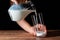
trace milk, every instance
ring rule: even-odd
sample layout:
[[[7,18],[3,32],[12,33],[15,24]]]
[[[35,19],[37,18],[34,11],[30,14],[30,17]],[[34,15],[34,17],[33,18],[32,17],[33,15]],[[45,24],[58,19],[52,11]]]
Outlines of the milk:
[[[23,19],[30,13],[36,10],[28,10],[24,9],[22,10],[9,10],[9,14],[13,22],[14,21],[18,21]]]
[[[36,36],[38,36],[42,37],[46,35],[46,33],[42,31],[36,31]]]

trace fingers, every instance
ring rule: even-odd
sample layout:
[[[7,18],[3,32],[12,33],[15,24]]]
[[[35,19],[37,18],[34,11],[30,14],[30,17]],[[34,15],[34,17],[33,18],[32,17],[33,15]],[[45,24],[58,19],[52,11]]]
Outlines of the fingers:
[[[11,0],[13,3],[18,4],[18,1],[16,0]]]
[[[47,32],[46,26],[42,24],[37,24],[36,27],[38,27],[38,30],[41,31]]]
[[[10,0],[14,3],[16,4],[23,3],[24,3],[28,0]]]
[[[41,31],[44,31],[47,35],[47,30],[45,25],[41,24],[39,24],[39,26],[37,27],[39,27]]]

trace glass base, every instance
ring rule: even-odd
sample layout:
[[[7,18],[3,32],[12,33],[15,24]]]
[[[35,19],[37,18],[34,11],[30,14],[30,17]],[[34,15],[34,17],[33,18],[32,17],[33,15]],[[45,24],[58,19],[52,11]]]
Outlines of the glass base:
[[[37,31],[36,34],[36,36],[43,37],[47,34],[46,33],[42,31]]]

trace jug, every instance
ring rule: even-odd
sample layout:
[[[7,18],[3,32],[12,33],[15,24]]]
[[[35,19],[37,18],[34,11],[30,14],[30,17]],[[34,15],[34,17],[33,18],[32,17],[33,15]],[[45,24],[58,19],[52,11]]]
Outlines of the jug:
[[[18,21],[23,19],[30,13],[35,11],[36,10],[31,10],[32,7],[30,6],[32,5],[31,1],[26,1],[28,2],[17,4],[19,5],[15,4],[11,5],[9,9],[8,8],[8,12],[12,21]]]

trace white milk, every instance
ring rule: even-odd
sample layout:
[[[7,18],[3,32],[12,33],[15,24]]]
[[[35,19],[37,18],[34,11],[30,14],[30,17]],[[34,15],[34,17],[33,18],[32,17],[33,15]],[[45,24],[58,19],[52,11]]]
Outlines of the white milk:
[[[35,11],[36,10],[30,10],[24,9],[22,10],[8,10],[10,16],[13,22],[14,21],[18,21],[25,18],[28,14]]]
[[[46,33],[42,31],[36,31],[36,36],[38,36],[42,37],[46,35]]]

